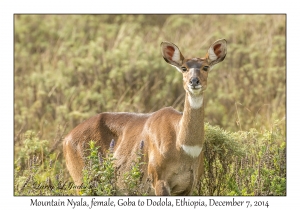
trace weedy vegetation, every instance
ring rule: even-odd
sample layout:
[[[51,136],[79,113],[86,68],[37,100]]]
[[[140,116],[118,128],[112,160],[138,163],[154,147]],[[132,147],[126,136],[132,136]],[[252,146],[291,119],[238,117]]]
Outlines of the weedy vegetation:
[[[286,104],[286,15],[14,15],[14,68],[14,195],[104,195],[147,195],[149,189],[140,182],[143,177],[143,154],[139,151],[138,158],[132,164],[131,170],[123,176],[118,175],[118,169],[114,167],[114,160],[111,150],[105,155],[98,153],[97,144],[91,139],[86,152],[83,185],[77,188],[73,183],[66,169],[61,144],[64,135],[82,121],[98,113],[107,111],[152,112],[166,106],[171,106],[180,111],[183,107],[185,93],[182,87],[181,75],[171,66],[166,65],[160,54],[159,43],[165,40],[178,44],[185,55],[190,56],[204,55],[209,44],[216,39],[225,38],[228,42],[228,49],[226,58],[222,64],[215,67],[208,78],[208,88],[205,94],[205,172],[192,195],[286,195],[286,124],[285,120]],[[118,189],[115,184],[120,179],[124,184],[124,189]],[[113,140],[110,148],[114,147]]]

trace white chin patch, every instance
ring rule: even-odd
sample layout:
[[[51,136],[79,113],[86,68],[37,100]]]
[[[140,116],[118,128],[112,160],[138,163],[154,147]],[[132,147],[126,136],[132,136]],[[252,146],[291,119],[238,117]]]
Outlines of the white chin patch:
[[[182,145],[182,149],[183,149],[185,153],[194,158],[195,158],[199,156],[202,150],[202,147],[198,146],[199,145],[193,146]]]
[[[203,103],[203,95],[195,96],[191,96],[190,93],[188,97],[189,103],[192,109],[200,109],[198,108],[202,107]]]
[[[195,95],[198,95],[201,91],[202,90],[201,87],[203,86],[198,85],[200,86],[195,86],[197,87],[193,89],[189,86],[188,85],[189,92]]]

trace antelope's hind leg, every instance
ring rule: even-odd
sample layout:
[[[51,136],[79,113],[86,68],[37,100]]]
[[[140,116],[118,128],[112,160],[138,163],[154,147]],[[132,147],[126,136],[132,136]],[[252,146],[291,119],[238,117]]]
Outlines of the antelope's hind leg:
[[[63,143],[63,150],[66,162],[66,165],[69,172],[76,186],[80,186],[82,183],[82,172],[84,165],[83,158],[79,151],[76,147],[77,146],[73,145],[72,140],[70,137],[66,137]]]

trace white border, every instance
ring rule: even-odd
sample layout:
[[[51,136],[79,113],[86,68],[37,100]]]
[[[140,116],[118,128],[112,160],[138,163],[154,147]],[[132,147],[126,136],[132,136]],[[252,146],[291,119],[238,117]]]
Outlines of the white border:
[[[287,2],[270,0],[265,1],[251,0],[253,1],[223,0],[214,0],[213,5],[207,1],[159,1],[155,0],[149,1],[119,1],[113,0],[105,1],[81,1],[80,3],[76,1],[59,1],[55,0],[49,1],[16,0],[16,1],[1,0],[0,3],[0,38],[0,56],[1,66],[0,70],[1,86],[1,93],[2,99],[0,112],[2,117],[1,124],[1,137],[2,143],[0,155],[1,169],[1,191],[0,206],[4,209],[30,208],[29,206],[31,197],[13,197],[13,92],[13,14],[16,13],[198,13],[286,13],[287,15],[287,112],[287,156],[288,160],[287,171],[287,197],[239,197],[236,199],[247,200],[268,200],[271,205],[268,209],[281,209],[288,208],[295,209],[299,208],[298,203],[299,175],[299,139],[298,134],[299,126],[298,121],[300,106],[298,98],[299,96],[299,68],[297,64],[299,48],[299,26],[300,18],[297,4],[291,1]],[[217,197],[217,199],[223,200],[230,199],[230,197]],[[204,200],[209,199],[209,197],[203,197]],[[88,209],[84,208],[76,207],[76,209]],[[48,200],[52,197],[46,197]],[[66,199],[65,196],[60,199]]]

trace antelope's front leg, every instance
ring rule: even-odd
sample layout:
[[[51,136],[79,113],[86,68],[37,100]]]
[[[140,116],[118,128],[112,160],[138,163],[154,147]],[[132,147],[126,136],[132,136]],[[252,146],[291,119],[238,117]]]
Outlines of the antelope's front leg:
[[[171,195],[170,187],[168,183],[163,177],[166,177],[161,173],[163,173],[161,169],[161,168],[158,167],[159,164],[153,164],[153,161],[150,161],[148,167],[148,175],[152,181],[152,186],[154,189],[156,197],[157,196],[166,196]]]
[[[155,187],[155,195],[158,196],[167,196],[171,195],[170,192],[170,188],[166,182],[167,181],[162,180],[158,180],[156,183],[154,189]]]

